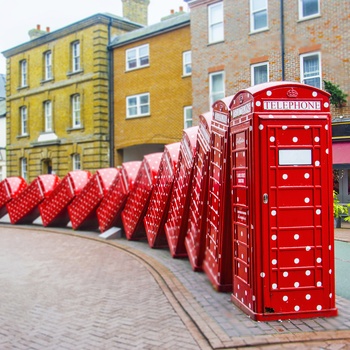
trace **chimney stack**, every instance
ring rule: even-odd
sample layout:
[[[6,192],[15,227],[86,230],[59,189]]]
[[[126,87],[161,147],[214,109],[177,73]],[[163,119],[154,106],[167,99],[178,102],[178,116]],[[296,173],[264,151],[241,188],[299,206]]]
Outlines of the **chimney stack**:
[[[148,8],[150,1],[151,0],[122,0],[123,6],[123,17],[133,22],[141,24],[147,26],[148,24]]]
[[[49,31],[49,27],[47,27],[46,31],[41,30],[41,25],[39,24],[37,24],[36,28],[34,28],[28,31],[28,34],[30,38],[30,40],[32,40],[42,36],[43,35],[47,34]]]

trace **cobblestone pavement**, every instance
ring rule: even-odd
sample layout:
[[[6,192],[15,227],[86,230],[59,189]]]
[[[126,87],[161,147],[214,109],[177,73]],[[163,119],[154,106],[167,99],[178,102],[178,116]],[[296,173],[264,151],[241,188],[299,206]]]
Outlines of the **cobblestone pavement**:
[[[204,273],[194,273],[187,259],[173,259],[167,249],[150,249],[146,242],[131,242],[123,238],[108,240],[99,239],[99,232],[75,231],[68,228],[47,229],[40,226],[14,226],[0,222],[0,349],[225,349],[289,349],[350,349],[350,301],[337,296],[338,317],[272,322],[256,322],[250,319],[230,302],[230,293],[217,293],[210,284]]]

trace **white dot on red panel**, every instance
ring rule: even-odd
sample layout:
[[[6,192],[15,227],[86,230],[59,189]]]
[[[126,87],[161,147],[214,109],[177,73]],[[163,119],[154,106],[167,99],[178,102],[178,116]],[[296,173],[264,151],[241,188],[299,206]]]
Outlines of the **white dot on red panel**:
[[[315,166],[320,166],[320,161],[316,160],[315,162]]]
[[[329,269],[329,274],[332,274],[332,269]]]
[[[260,275],[260,277],[264,278],[265,277],[265,273],[263,272],[261,272]]]
[[[311,249],[311,247],[310,246],[306,246],[305,249],[306,251],[310,251]]]
[[[304,128],[306,130],[307,130],[311,127],[309,125],[305,125]]]
[[[256,299],[255,295],[253,295],[252,298],[253,301],[257,300]]]
[[[321,213],[321,209],[317,209],[316,211],[316,215],[320,215]]]
[[[299,238],[299,234],[295,234],[294,237],[295,240],[298,240]]]
[[[329,103],[327,102],[325,102],[324,105],[325,108],[328,108],[329,107]]]
[[[321,139],[317,136],[314,138],[315,142],[319,142],[320,140]]]
[[[333,294],[331,292],[329,295],[329,298],[332,298],[333,296]]]
[[[284,272],[283,273],[283,277],[288,277],[289,273],[286,271]]]
[[[295,311],[299,311],[300,309],[300,308],[297,304],[294,308]]]
[[[300,261],[299,258],[295,258],[294,261],[295,264],[299,264]]]
[[[276,210],[272,210],[271,213],[272,216],[276,216],[277,214]]]
[[[329,154],[329,150],[328,147],[325,151],[326,154]]]
[[[267,90],[266,93],[267,96],[271,96],[272,94],[271,90]]]
[[[305,273],[306,276],[310,276],[311,275],[311,271],[310,270],[306,270]]]
[[[256,103],[256,106],[260,107],[261,105],[261,101],[256,101],[255,105]]]
[[[288,175],[287,174],[283,174],[282,177],[284,180],[288,179]]]
[[[300,284],[299,282],[295,282],[294,285],[295,288],[297,288],[301,285]]]
[[[321,263],[322,262],[322,258],[318,257],[316,260],[317,263]]]
[[[288,296],[284,295],[286,296],[283,296],[282,300],[283,298],[283,301],[287,302],[285,301],[288,301]]]
[[[330,250],[332,250],[332,246],[330,244],[328,248]]]
[[[273,136],[270,137],[270,142],[274,142],[275,141],[275,137]]]
[[[318,311],[322,310],[322,306],[321,305],[317,305],[317,309]]]
[[[276,265],[277,263],[277,259],[273,259],[272,261],[272,265]]]
[[[316,284],[317,287],[321,287],[322,286],[322,282],[320,281],[319,280]]]
[[[328,125],[325,125],[325,130],[328,130]]]
[[[304,176],[305,179],[309,179],[310,178],[310,174],[309,173],[305,173]]]
[[[274,116],[270,114],[268,117],[271,119],[275,118],[274,117]]]
[[[277,235],[272,235],[271,239],[274,241],[277,240]]]
[[[275,283],[273,284],[272,285],[272,289],[277,289],[277,284]]]
[[[295,143],[298,142],[298,137],[293,137],[292,141]]]
[[[311,295],[310,294],[306,294],[305,298],[306,300],[310,300],[311,299]]]
[[[283,126],[282,127],[283,130],[287,130],[288,128],[289,127],[285,125]]]
[[[306,197],[304,200],[304,201],[306,204],[310,202],[310,198]]]
[[[264,127],[261,123],[259,126],[259,130],[263,130],[264,128]]]

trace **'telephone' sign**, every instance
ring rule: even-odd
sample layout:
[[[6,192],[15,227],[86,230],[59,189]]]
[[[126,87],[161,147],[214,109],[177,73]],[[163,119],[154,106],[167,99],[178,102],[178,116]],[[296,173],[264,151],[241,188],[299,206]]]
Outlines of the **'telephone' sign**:
[[[266,110],[308,110],[313,111],[313,110],[317,111],[321,110],[321,101],[317,101],[313,100],[313,101],[298,100],[278,101],[271,100],[267,101],[263,101],[263,108]]]

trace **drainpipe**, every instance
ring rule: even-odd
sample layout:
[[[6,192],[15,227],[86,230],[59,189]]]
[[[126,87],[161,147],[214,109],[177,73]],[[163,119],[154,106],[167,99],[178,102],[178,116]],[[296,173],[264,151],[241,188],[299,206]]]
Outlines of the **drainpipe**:
[[[281,67],[282,81],[286,80],[285,79],[285,39],[284,20],[284,0],[280,0],[280,13],[281,33],[280,39],[281,49]]]
[[[109,124],[109,162],[110,167],[114,167],[114,106],[113,102],[114,92],[114,81],[113,58],[113,50],[110,46],[111,35],[112,19],[110,19],[108,27],[108,48],[107,46],[108,54],[108,102]]]

